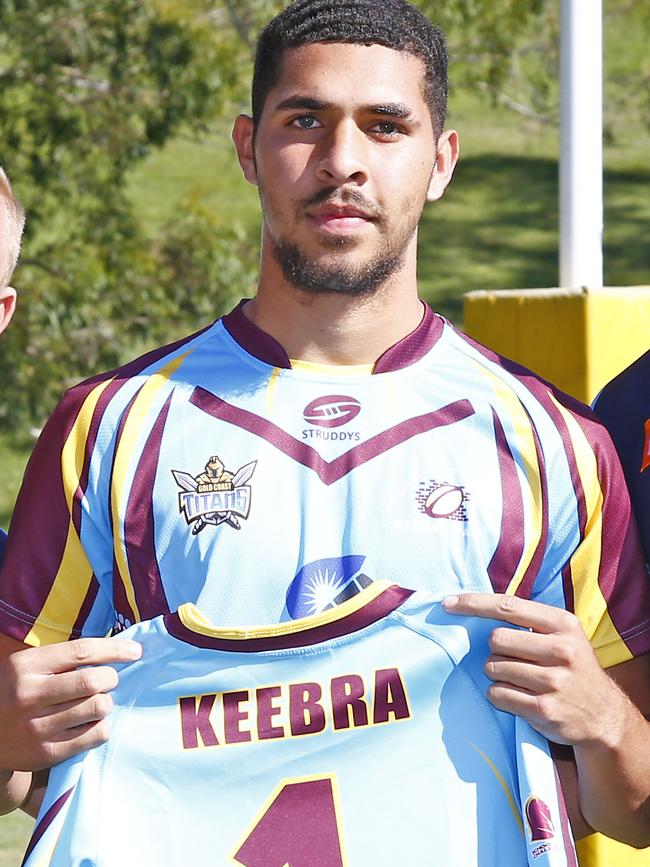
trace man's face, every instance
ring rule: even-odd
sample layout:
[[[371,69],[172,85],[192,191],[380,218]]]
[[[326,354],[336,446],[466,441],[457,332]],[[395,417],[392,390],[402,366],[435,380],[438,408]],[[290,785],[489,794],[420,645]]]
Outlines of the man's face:
[[[415,56],[376,45],[325,43],[290,49],[284,53],[280,80],[268,95],[253,141],[250,120],[240,118],[238,124],[248,124],[245,135],[235,127],[235,140],[247,179],[258,185],[264,217],[264,241],[290,281],[304,290],[360,295],[374,290],[399,268],[416,243],[417,227],[425,201],[439,197],[449,179],[435,179],[437,152],[429,109],[423,95],[424,64]]]

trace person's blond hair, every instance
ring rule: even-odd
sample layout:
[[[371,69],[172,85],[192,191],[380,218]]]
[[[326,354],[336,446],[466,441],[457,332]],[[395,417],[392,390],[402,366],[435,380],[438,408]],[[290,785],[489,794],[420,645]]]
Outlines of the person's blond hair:
[[[14,194],[6,174],[0,165],[0,292],[8,286],[17,263],[20,251],[21,238],[25,222],[25,213],[20,203]]]

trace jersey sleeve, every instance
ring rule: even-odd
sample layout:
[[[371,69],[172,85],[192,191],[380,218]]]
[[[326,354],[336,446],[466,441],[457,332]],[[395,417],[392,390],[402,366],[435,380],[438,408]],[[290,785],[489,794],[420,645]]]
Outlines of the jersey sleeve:
[[[635,362],[604,387],[594,405],[595,412],[600,417],[610,433],[621,461],[631,498],[633,508],[639,527],[647,561],[650,565],[650,391],[647,386],[650,379],[650,350]]]
[[[86,549],[98,545],[106,530],[101,527],[103,509],[88,486],[89,467],[96,445],[98,408],[106,383],[94,383],[80,385],[66,394],[43,430],[30,459],[12,518],[4,561],[0,570],[0,632],[34,646],[70,639],[83,634],[104,635],[112,624],[111,602],[102,590]]]
[[[650,585],[627,487],[616,451],[606,430],[590,410],[561,396],[553,398],[555,422],[561,434],[572,483],[573,497],[564,502],[565,523],[576,524],[576,543],[571,545],[561,572],[565,606],[577,615],[602,665],[609,667],[650,651]],[[548,477],[549,489],[553,484],[552,470]]]

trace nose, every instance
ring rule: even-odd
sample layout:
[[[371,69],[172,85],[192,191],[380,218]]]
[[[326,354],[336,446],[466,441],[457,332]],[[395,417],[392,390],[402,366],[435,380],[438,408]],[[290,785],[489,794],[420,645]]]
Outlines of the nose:
[[[368,180],[368,141],[366,136],[352,120],[348,120],[333,127],[330,133],[322,140],[317,169],[317,178],[326,185],[350,183],[361,185]]]

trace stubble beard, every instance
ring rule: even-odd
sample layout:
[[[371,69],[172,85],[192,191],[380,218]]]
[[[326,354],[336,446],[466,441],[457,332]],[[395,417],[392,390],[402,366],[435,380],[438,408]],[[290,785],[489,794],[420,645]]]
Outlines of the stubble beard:
[[[311,258],[296,245],[286,241],[278,241],[273,244],[275,257],[286,279],[296,288],[312,295],[332,294],[345,295],[351,297],[363,297],[374,293],[396,272],[402,267],[405,257],[405,249],[379,252],[371,261],[351,265],[326,263]],[[342,254],[350,245],[341,241],[337,246]]]
[[[296,288],[312,295],[333,294],[359,298],[373,294],[393,276],[404,264],[408,246],[416,230],[419,219],[419,215],[417,221],[397,238],[390,239],[384,234],[383,243],[367,261],[345,264],[346,252],[353,250],[357,243],[356,238],[346,237],[323,239],[323,249],[331,251],[327,261],[307,254],[295,243],[287,239],[271,238],[274,256],[288,282]],[[386,223],[384,215],[379,208],[369,203],[359,194],[347,193],[341,197],[346,204],[356,205],[371,213],[378,232],[385,231]],[[321,192],[296,207],[296,220],[306,219],[306,214],[309,206],[330,200],[337,191],[332,188]],[[336,262],[332,258],[341,260]]]

